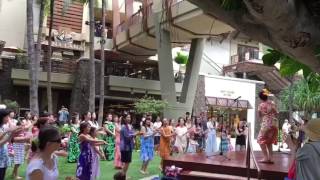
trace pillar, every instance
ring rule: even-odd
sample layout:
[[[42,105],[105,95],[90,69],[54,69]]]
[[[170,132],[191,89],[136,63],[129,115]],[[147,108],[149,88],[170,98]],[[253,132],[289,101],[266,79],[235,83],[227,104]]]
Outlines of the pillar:
[[[205,40],[206,39],[202,38],[200,39],[193,39],[191,45],[188,62],[187,64],[185,77],[180,98],[180,103],[185,103],[190,109],[191,111],[193,104],[197,88],[197,85],[201,63],[203,52]]]
[[[243,72],[243,79],[247,79],[247,73],[245,72]]]
[[[127,20],[129,20],[133,14],[133,0],[125,0],[125,12]]]
[[[169,109],[176,109],[173,107],[175,107],[177,103],[176,98],[176,93],[174,77],[173,65],[172,54],[171,40],[170,33],[162,28],[159,22],[160,22],[161,14],[159,13],[155,13],[154,17],[155,21],[155,31],[157,47],[158,59],[159,72],[160,82],[161,95],[162,99],[168,102],[168,107],[164,112],[164,116],[168,118],[177,118],[172,116],[172,110]]]
[[[118,0],[113,0],[112,2],[113,18],[113,25],[112,23],[113,31],[113,39],[115,40],[117,33],[117,28],[120,23],[120,13],[119,4]]]

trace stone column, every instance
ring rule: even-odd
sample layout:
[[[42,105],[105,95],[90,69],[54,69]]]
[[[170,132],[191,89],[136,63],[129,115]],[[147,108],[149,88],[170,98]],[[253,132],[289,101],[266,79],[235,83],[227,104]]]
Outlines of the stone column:
[[[155,31],[157,46],[158,60],[159,72],[160,82],[161,94],[162,100],[166,100],[168,102],[168,106],[169,106],[165,111],[164,113],[165,117],[171,118],[175,118],[171,111],[173,110],[177,103],[176,100],[176,93],[174,77],[173,71],[172,52],[171,41],[170,32],[169,32],[165,30],[161,27],[160,22],[161,14],[157,12],[154,16],[155,24]]]
[[[113,29],[113,39],[115,40],[117,32],[117,28],[120,23],[120,13],[119,4],[118,0],[113,0],[112,3],[113,19],[113,25],[112,23]]]
[[[191,45],[189,56],[189,59],[187,64],[185,77],[180,98],[180,103],[184,103],[192,109],[193,104],[197,88],[197,85],[201,63],[203,52],[205,40],[202,38],[200,39],[193,39]]]

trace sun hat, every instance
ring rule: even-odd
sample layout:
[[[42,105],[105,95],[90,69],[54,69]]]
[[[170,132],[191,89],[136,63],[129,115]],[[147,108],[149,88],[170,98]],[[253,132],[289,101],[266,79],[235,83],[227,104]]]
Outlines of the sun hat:
[[[320,118],[316,118],[318,119],[314,119],[308,122],[306,126],[305,125],[304,130],[307,136],[312,141],[320,141]]]

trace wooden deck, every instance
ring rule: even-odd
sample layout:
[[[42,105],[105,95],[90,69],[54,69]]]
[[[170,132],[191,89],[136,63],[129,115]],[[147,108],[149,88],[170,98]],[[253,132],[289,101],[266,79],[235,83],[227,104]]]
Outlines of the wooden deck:
[[[231,152],[227,154],[228,159],[218,155],[216,156],[208,156],[204,153],[192,154],[186,154],[179,156],[174,156],[164,160],[164,166],[169,166],[174,165],[182,168],[186,171],[195,171],[200,172],[215,173],[229,175],[233,175],[245,177],[247,176],[246,163],[246,152]],[[287,175],[288,170],[291,162],[291,157],[289,154],[274,152],[274,164],[267,164],[259,163],[262,175],[262,179],[278,180],[283,180]],[[257,176],[257,172],[252,161],[250,171],[251,177],[256,178]],[[257,160],[262,159],[263,156],[261,152],[254,152],[255,156]]]

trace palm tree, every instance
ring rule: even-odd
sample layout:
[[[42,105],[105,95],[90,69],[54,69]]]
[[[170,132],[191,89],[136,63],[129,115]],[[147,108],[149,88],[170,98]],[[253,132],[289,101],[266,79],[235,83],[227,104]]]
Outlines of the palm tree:
[[[89,39],[90,43],[89,56],[90,62],[89,67],[90,71],[89,76],[89,111],[91,112],[95,111],[95,67],[94,48],[94,36],[95,28],[94,13],[95,1],[97,0],[67,0],[63,1],[66,2],[63,4],[67,4],[71,2],[72,1],[76,1],[84,4],[88,4],[89,6],[89,17],[90,31],[90,35]]]
[[[316,112],[319,112],[320,108],[320,92],[318,87],[313,89],[312,85],[308,79],[303,79],[293,84],[291,88],[288,88],[284,90],[281,94],[280,98],[283,105],[286,110],[289,107],[291,102],[292,102],[293,109],[304,112],[304,116],[308,119],[311,119],[312,114]],[[290,93],[292,95],[292,99],[290,103]]]
[[[105,7],[106,1],[104,0],[102,0],[102,8],[101,12],[102,16],[102,28],[101,45],[101,55],[100,59],[101,59],[100,81],[100,92],[99,107],[98,122],[101,127],[102,124],[103,117],[104,101],[104,84],[105,66],[105,59],[104,52],[106,35],[105,34]]]
[[[52,62],[51,58],[52,54],[52,36],[51,38],[53,26],[54,10],[54,0],[50,0],[50,18],[49,31],[48,48],[47,66],[47,95],[48,107],[48,111],[49,113],[53,113],[52,104],[52,93],[51,76]]]
[[[31,113],[38,114],[39,114],[38,97],[38,71],[39,69],[37,60],[35,55],[34,40],[33,18],[33,0],[28,0],[27,3],[27,38],[28,44],[27,42],[28,48],[29,69],[29,77],[30,81],[29,90],[29,97],[30,109]]]
[[[93,112],[94,110],[95,112],[95,68],[94,49],[94,32],[95,28],[94,13],[94,1],[96,0],[89,0],[89,14],[90,32],[90,48],[89,52],[90,62],[89,67],[90,71],[89,76],[89,90],[89,111]]]

